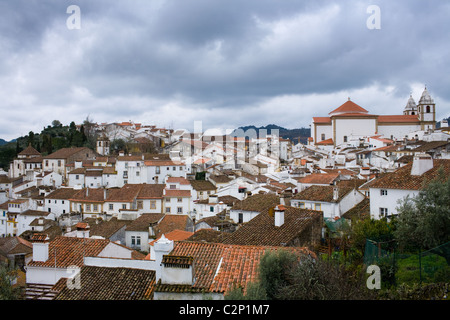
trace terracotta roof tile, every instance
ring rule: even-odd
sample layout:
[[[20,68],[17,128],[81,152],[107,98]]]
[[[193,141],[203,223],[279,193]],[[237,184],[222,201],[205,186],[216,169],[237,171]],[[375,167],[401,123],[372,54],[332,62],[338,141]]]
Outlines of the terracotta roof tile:
[[[312,174],[305,176],[307,177],[296,178],[296,179],[299,183],[310,184],[331,184],[339,177],[339,173],[324,173],[326,174],[320,173],[314,173]]]
[[[378,122],[379,124],[388,123],[398,122],[407,123],[419,123],[419,120],[417,115],[379,115],[378,118]]]
[[[235,210],[250,211],[260,212],[271,207],[277,206],[280,202],[280,198],[275,194],[255,194],[241,201],[236,201],[231,209],[231,210]]]
[[[249,221],[245,223],[238,229],[229,235],[223,242],[227,244],[252,245],[279,246],[289,245],[289,243],[293,243],[301,234],[311,226],[316,223],[320,224],[320,229],[322,225],[323,215],[322,211],[317,211],[290,207],[286,207],[284,215],[284,223],[279,227],[275,226],[274,217],[269,214],[269,209],[265,210]],[[311,235],[307,240],[311,242]]]
[[[58,300],[134,300],[151,299],[153,295],[153,291],[155,284],[155,271],[151,270],[146,270],[117,267],[113,268],[90,266],[82,266],[80,272],[80,289],[70,289],[65,284],[55,299]]]
[[[414,190],[419,190],[423,188],[425,183],[429,182],[434,179],[438,177],[439,168],[443,168],[445,176],[448,177],[450,174],[450,160],[446,159],[433,159],[433,168],[429,170],[420,176],[411,175],[412,162],[411,162],[391,173],[387,173],[373,181],[368,184],[368,188],[382,188],[391,189]]]
[[[83,257],[90,256],[97,256],[111,241],[104,239],[78,238],[72,237],[59,236],[49,243],[49,249],[48,260],[44,262],[36,261],[31,261],[28,266],[47,267],[67,268],[72,265],[75,265],[81,267],[83,264]]]
[[[184,241],[175,243],[175,247],[169,256],[178,256],[193,257],[195,282],[193,285],[175,286],[157,284],[154,291],[179,292],[214,292],[225,293],[232,289],[234,285],[245,287],[251,281],[255,281],[258,276],[259,261],[266,251],[285,250],[293,252],[300,256],[310,254],[314,254],[307,249],[299,247],[275,247],[242,245],[228,245],[216,243],[209,243],[189,242]]]
[[[330,115],[336,113],[350,113],[354,112],[359,113],[368,113],[368,111],[350,100],[349,100],[334,110],[329,113]]]

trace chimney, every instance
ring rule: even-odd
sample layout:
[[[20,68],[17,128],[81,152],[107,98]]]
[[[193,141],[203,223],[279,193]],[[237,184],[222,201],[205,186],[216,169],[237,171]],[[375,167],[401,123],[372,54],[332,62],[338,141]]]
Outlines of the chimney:
[[[89,187],[87,187],[86,190],[86,197],[90,196],[89,195]]]
[[[282,192],[281,196],[280,197],[280,204],[284,206],[291,206],[290,201],[292,197],[292,193],[288,192]]]
[[[420,176],[429,170],[433,168],[433,161],[432,157],[428,154],[424,153],[419,153],[414,156],[411,171],[411,175],[416,176]]]
[[[88,223],[80,222],[76,224],[77,233],[76,231],[77,237],[78,238],[89,238],[90,228]]]
[[[48,260],[49,254],[49,242],[50,240],[47,234],[34,234],[31,240],[32,240],[33,250],[33,261],[35,261],[44,262]]]
[[[338,200],[339,194],[339,188],[336,186],[334,186],[333,189],[333,200],[336,201]]]
[[[285,208],[283,205],[277,205],[274,210],[275,226],[278,227],[282,226],[284,224],[284,220]]]
[[[162,265],[163,256],[168,254],[173,250],[174,246],[174,242],[170,240],[167,239],[163,234],[159,240],[154,243],[155,261],[156,266],[155,270],[156,276],[156,283],[161,279],[163,266]]]
[[[108,195],[108,191],[107,188],[104,188],[104,200],[106,200]]]

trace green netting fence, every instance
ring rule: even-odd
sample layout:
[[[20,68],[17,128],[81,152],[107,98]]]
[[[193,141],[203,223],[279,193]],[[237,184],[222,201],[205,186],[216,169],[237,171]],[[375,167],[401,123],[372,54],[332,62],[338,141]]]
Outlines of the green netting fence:
[[[367,266],[372,265],[376,265],[380,267],[382,284],[386,287],[395,286],[404,283],[409,284],[420,283],[429,283],[450,282],[450,241],[437,247],[424,251],[419,250],[416,252],[402,252],[397,247],[395,241],[378,241],[367,239],[366,242],[364,257],[364,264]]]

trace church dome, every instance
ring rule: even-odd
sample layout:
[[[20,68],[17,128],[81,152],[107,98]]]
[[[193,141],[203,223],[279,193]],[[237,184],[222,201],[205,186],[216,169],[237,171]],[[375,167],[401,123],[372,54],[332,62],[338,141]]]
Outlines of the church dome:
[[[419,104],[434,104],[434,100],[431,97],[426,87],[425,88],[419,101]]]
[[[406,107],[405,105],[405,110],[412,111],[416,110],[417,105],[416,104],[412,96],[413,95],[410,95],[410,99],[409,97]]]

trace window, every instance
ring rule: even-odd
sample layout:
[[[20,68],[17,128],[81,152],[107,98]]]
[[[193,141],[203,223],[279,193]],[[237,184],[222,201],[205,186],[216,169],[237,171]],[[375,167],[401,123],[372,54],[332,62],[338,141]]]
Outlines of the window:
[[[347,136],[344,136],[343,138],[343,142],[347,142]]]
[[[430,106],[426,106],[426,113],[430,113]]]
[[[86,204],[86,211],[90,211],[91,209],[90,208],[90,204]]]
[[[141,244],[141,238],[142,237],[138,236],[136,238],[136,245],[140,246]]]
[[[131,245],[135,245],[136,243],[136,237],[135,236],[131,236]]]
[[[160,168],[158,165],[156,168],[156,174],[160,174]]]
[[[156,209],[156,201],[152,200],[151,202],[150,200],[150,209]]]
[[[181,171],[184,169],[180,166],[179,169]]]
[[[388,208],[380,208],[380,217],[382,217],[387,216],[388,212]]]
[[[127,208],[126,204],[122,204],[122,209],[127,209]]]
[[[321,135],[321,139],[322,141],[325,140],[325,134],[322,133]]]
[[[210,212],[214,212],[214,207],[212,206],[210,206]]]
[[[64,200],[62,200],[62,204],[64,204]]]
[[[315,203],[314,206],[314,210],[320,211],[321,209],[321,204],[319,203]]]
[[[171,212],[171,208],[170,207],[166,207],[166,213],[170,213]]]
[[[139,200],[141,201],[137,201],[137,209],[143,209],[143,201]]]
[[[113,204],[109,204],[109,210],[113,210],[114,205]]]
[[[243,223],[243,213],[239,213],[238,216],[238,223]]]
[[[382,196],[386,196],[388,193],[389,192],[385,189],[381,189],[380,191],[380,195]]]
[[[93,206],[93,211],[97,212],[98,210],[98,206],[99,205],[95,204]]]
[[[183,213],[183,208],[181,207],[177,207],[177,213],[180,213],[178,214]]]
[[[300,202],[299,204],[299,208],[305,208],[305,203],[304,202]]]
[[[140,172],[138,170],[136,173],[136,176],[140,176]]]
[[[176,167],[173,167],[173,171],[177,170],[176,169]]]
[[[180,203],[182,202],[182,198],[177,198],[177,202]]]
[[[174,190],[175,188],[176,190],[176,185],[170,185],[170,189]]]
[[[123,178],[128,178],[128,171],[124,171],[123,174]]]
[[[61,168],[61,160],[58,160],[57,164],[59,168],[60,166]]]
[[[168,203],[170,202],[170,198],[166,198],[165,200],[167,204]]]

